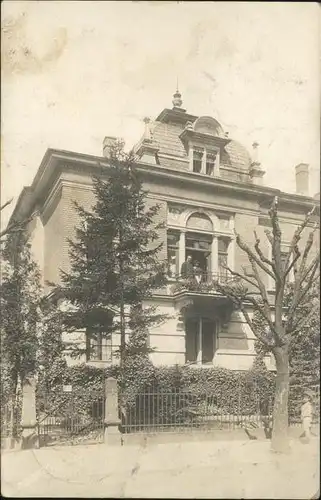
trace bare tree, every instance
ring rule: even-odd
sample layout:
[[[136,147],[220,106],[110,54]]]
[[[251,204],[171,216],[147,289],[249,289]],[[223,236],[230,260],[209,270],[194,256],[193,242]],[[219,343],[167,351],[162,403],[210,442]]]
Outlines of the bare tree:
[[[304,316],[296,314],[312,286],[320,278],[320,252],[312,258],[310,252],[314,240],[317,223],[313,225],[303,249],[299,250],[299,242],[305,228],[312,226],[315,207],[306,215],[303,221],[297,228],[293,235],[289,249],[285,259],[281,251],[282,233],[279,222],[278,213],[278,200],[276,196],[269,211],[272,229],[264,231],[272,249],[272,259],[266,258],[260,246],[260,239],[254,230],[255,241],[253,250],[236,232],[236,242],[238,246],[247,256],[251,266],[250,272],[243,268],[243,274],[234,271],[227,266],[229,273],[236,278],[231,284],[214,283],[217,289],[229,297],[242,313],[257,339],[274,355],[276,364],[276,384],[273,416],[272,449],[281,452],[285,452],[289,449],[288,428],[289,361],[289,347],[292,339],[316,312],[318,305],[312,303],[309,314]],[[255,328],[249,312],[249,308],[258,313],[263,323],[268,325],[264,333]],[[289,275],[292,270],[294,275],[293,292],[290,302],[285,309],[286,287]],[[269,277],[275,282],[275,293],[269,295],[265,284],[264,275]]]

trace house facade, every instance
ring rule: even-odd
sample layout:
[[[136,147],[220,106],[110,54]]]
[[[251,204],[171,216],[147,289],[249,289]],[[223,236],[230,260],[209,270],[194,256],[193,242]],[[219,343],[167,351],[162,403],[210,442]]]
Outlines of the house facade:
[[[152,301],[168,319],[150,331],[149,343],[154,349],[151,358],[155,364],[189,364],[196,367],[220,366],[237,370],[245,370],[251,367],[255,354],[253,333],[240,313],[233,311],[226,297],[216,291],[212,284],[214,280],[225,281],[231,279],[226,267],[242,273],[249,265],[246,255],[236,246],[235,230],[251,245],[254,229],[261,239],[262,247],[267,257],[271,256],[271,249],[264,232],[269,226],[268,210],[274,197],[278,195],[280,220],[284,239],[283,246],[286,251],[296,227],[303,219],[305,214],[316,204],[319,215],[319,200],[308,195],[308,165],[300,164],[295,168],[297,194],[289,194],[264,185],[264,172],[257,158],[258,145],[254,143],[251,155],[242,145],[230,138],[216,119],[208,116],[193,116],[183,109],[181,96],[178,90],[174,95],[172,108],[163,110],[154,121],[145,118],[145,133],[135,148],[137,167],[148,195],[148,204],[159,204],[158,222],[166,222],[159,234],[160,241],[165,242],[159,256],[168,263],[168,284],[164,289],[155,291]],[[47,150],[31,186],[24,188],[18,200],[12,217],[22,219],[33,212],[34,216],[29,226],[33,254],[40,267],[45,288],[47,281],[58,283],[60,269],[69,270],[68,240],[76,233],[77,217],[73,205],[74,200],[88,209],[95,203],[92,187],[92,175],[108,176],[108,160],[110,147],[116,139],[107,136],[103,143],[103,157],[51,149]],[[115,362],[114,353],[120,343],[120,336],[114,333],[112,338],[102,340],[87,358],[87,362],[99,365]],[[192,282],[182,275],[182,266],[188,259],[194,267],[197,279]],[[74,342],[86,342],[85,332],[76,332]],[[265,275],[267,289],[273,294],[273,285]],[[266,357],[267,368],[274,369],[273,360]],[[303,246],[309,231],[308,227],[301,240]],[[317,250],[316,240],[311,259]]]

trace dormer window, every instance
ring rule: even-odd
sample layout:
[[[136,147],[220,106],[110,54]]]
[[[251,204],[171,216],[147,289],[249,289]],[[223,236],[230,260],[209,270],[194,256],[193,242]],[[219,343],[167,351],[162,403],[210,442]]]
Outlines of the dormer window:
[[[201,173],[202,169],[203,158],[204,154],[204,150],[194,148],[193,151],[193,172],[200,173]]]
[[[219,176],[219,151],[212,148],[203,147],[205,148],[194,146],[190,146],[190,150],[191,166],[191,170],[195,173],[199,173],[210,176]]]

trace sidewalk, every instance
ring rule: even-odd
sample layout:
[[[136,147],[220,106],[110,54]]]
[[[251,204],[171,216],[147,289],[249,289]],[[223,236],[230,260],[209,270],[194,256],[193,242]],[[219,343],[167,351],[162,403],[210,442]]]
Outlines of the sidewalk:
[[[2,494],[6,496],[45,497],[69,497],[178,498],[277,498],[309,499],[313,497],[317,491],[319,483],[319,441],[315,439],[305,446],[297,440],[292,442],[293,453],[288,456],[276,456],[269,451],[270,443],[266,441],[179,443],[172,443],[142,447],[135,446],[109,447],[101,445],[47,448],[7,453],[2,454]]]

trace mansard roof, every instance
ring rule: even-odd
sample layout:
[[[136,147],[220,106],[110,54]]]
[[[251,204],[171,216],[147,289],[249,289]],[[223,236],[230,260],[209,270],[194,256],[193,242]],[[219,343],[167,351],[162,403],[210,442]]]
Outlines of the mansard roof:
[[[186,128],[187,124],[190,123],[191,131],[199,137],[217,139],[221,141],[224,145],[221,151],[221,166],[235,171],[235,173],[248,174],[251,163],[251,156],[245,147],[238,142],[232,139],[226,139],[222,127],[217,120],[211,117],[199,117],[188,114],[183,109],[164,109],[155,120],[149,124],[151,130],[153,143],[157,145],[158,151],[159,165],[164,167],[173,168],[180,170],[188,170],[188,151],[182,137],[180,137]],[[135,148],[137,150],[144,140],[144,135]]]

